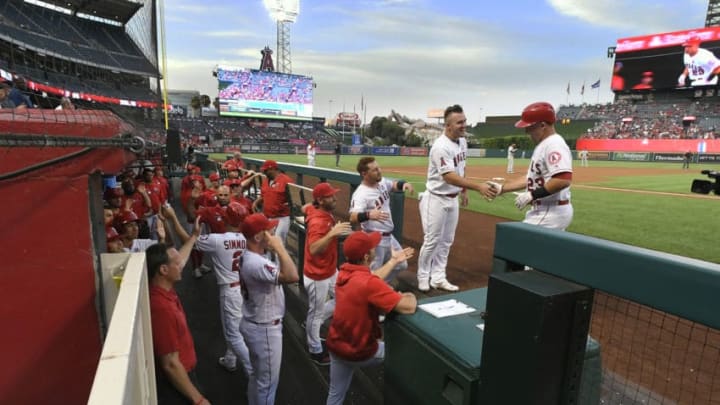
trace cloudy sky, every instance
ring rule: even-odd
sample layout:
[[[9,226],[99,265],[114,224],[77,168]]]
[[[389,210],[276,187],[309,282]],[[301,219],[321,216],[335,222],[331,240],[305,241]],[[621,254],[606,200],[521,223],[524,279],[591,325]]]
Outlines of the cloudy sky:
[[[471,123],[483,120],[486,115],[518,115],[525,104],[543,99],[556,105],[585,102],[607,102],[613,98],[608,86],[613,61],[606,56],[608,46],[614,46],[617,38],[703,27],[708,0],[512,0],[501,2],[474,0],[343,0],[332,2],[321,0],[300,0],[300,15],[291,27],[292,73],[312,76],[317,85],[314,95],[314,116],[334,115],[343,110],[360,112],[361,96],[366,101],[368,122],[375,115],[387,116],[392,109],[413,118],[425,118],[428,110],[458,103],[463,106]],[[261,49],[267,45],[276,49],[276,26],[267,13],[262,0],[214,0],[200,3],[188,0],[165,0],[165,10],[169,89],[200,90],[213,98],[217,96],[217,83],[210,73],[216,64],[259,69]],[[600,79],[600,91],[590,90],[590,84]],[[585,86],[584,100],[579,92],[583,82]],[[565,93],[569,82],[571,92]]]

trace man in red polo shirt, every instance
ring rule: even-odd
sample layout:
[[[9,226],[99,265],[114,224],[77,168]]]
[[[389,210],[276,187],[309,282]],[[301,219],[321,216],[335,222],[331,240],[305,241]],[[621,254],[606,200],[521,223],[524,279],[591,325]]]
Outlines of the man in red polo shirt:
[[[278,219],[278,225],[275,231],[275,235],[279,236],[283,243],[285,244],[290,225],[290,210],[289,203],[287,199],[286,188],[287,184],[294,184],[293,180],[279,169],[277,162],[273,160],[266,160],[262,165],[261,170],[265,175],[262,181],[261,190],[261,194],[253,203],[252,207],[254,212],[259,212],[261,207],[264,214],[270,219]]]
[[[332,316],[335,304],[334,294],[337,271],[337,250],[338,236],[349,234],[352,230],[349,222],[337,222],[333,215],[337,201],[335,194],[340,190],[334,188],[328,183],[323,182],[314,187],[312,194],[315,202],[305,208],[306,217],[305,222],[307,233],[305,248],[303,272],[304,276],[304,286],[308,296],[308,312],[306,322],[306,335],[309,354],[313,361],[320,365],[327,365],[330,361],[329,356],[322,346],[320,338],[320,329],[323,322]]]
[[[199,391],[195,369],[197,361],[193,340],[182,305],[174,289],[174,284],[181,279],[183,269],[199,234],[199,226],[197,220],[192,234],[179,251],[163,244],[157,244],[149,247],[146,252],[149,285],[153,346],[156,359],[156,372],[158,404],[173,404],[187,403],[196,404],[210,404]]]
[[[379,315],[393,311],[409,315],[416,311],[417,303],[416,297],[411,293],[398,293],[382,280],[398,264],[411,258],[414,253],[412,247],[392,252],[391,259],[373,273],[369,267],[375,257],[375,247],[381,242],[382,236],[380,232],[367,233],[360,231],[351,234],[343,243],[343,252],[347,261],[340,267],[336,288],[336,305],[327,340],[327,346],[331,356],[330,377],[330,385],[327,405],[342,405],[355,368],[380,364],[384,358],[384,342],[380,341],[382,334],[379,322]]]

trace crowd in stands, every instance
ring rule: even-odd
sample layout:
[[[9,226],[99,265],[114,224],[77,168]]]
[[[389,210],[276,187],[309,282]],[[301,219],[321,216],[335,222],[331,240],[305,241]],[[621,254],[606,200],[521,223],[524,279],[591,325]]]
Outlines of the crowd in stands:
[[[226,99],[259,100],[286,103],[312,104],[312,80],[304,77],[284,75],[273,72],[242,70],[218,70],[218,80],[222,82],[229,82],[229,84],[219,92],[219,98]]]
[[[594,127],[589,129],[584,138],[615,139],[716,139],[720,130],[720,104],[695,101],[651,102],[634,103],[621,101],[616,103],[576,106],[564,106],[560,108],[558,114],[559,118],[565,118],[577,120],[596,120]]]
[[[47,50],[66,59],[87,61],[87,63],[123,71],[150,74],[156,74],[157,70],[143,54],[130,37],[122,26],[115,26],[69,15],[19,0],[8,0],[0,9],[0,25],[5,33],[18,41],[34,47]]]

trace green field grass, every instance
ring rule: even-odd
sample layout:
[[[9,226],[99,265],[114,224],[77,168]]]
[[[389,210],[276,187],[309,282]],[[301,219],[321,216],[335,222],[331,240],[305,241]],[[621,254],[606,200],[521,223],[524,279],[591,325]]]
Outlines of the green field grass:
[[[600,182],[574,184],[572,199],[575,212],[573,222],[568,231],[669,253],[720,263],[720,251],[717,250],[713,235],[716,220],[714,216],[720,206],[720,197],[704,199],[693,198],[683,195],[659,195],[587,188],[581,186],[598,186],[629,190],[641,190],[688,194],[692,178],[708,178],[700,173],[701,169],[718,169],[710,165],[693,165],[692,170],[682,171],[679,164],[640,162],[589,162],[594,167],[678,169],[677,175],[660,173],[656,176],[644,174],[640,176],[624,175]],[[504,195],[491,202],[487,202],[476,193],[471,193],[471,201],[468,209],[513,220],[522,220],[524,214],[514,207],[512,195]],[[376,157],[381,167],[414,167],[427,165],[427,157]],[[385,170],[386,177],[401,177],[413,183],[417,192],[424,191],[425,176]],[[306,164],[305,155],[246,155],[245,157],[276,160],[289,163]],[[470,166],[505,166],[507,160],[499,158],[472,158],[467,161]],[[342,156],[340,169],[354,172],[358,156]],[[319,167],[334,168],[335,156],[319,155],[316,162]],[[528,159],[516,159],[516,168],[525,168],[528,163]],[[217,155],[216,159],[224,159],[224,155]],[[583,169],[576,167],[576,172]]]

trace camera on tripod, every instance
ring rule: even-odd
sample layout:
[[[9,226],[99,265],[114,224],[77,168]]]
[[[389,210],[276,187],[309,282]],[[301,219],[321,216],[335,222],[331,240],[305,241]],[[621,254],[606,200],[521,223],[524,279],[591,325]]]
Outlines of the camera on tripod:
[[[706,175],[710,178],[715,179],[715,182],[704,180],[697,179],[693,180],[691,187],[691,192],[701,194],[708,194],[712,191],[715,195],[720,195],[720,172],[712,170],[702,170],[700,173]]]

